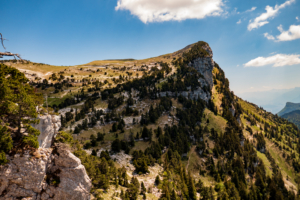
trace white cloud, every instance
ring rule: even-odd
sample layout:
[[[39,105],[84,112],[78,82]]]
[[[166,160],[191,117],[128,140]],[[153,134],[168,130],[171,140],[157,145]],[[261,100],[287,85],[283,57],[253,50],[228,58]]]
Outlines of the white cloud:
[[[220,16],[223,12],[223,0],[118,0],[115,10],[130,10],[131,14],[137,16],[141,21],[145,23],[152,22],[156,22],[169,21],[174,20],[179,21],[187,19],[200,19],[204,18],[208,16]]]
[[[243,65],[246,67],[260,67],[268,65],[273,65],[273,67],[280,67],[284,66],[300,64],[300,55],[296,55],[290,54],[292,55],[282,54],[278,54],[268,57],[259,57],[252,60]]]
[[[251,9],[244,11],[247,12],[251,12],[255,10],[256,10],[257,7],[252,7]]]
[[[298,16],[296,16],[296,20],[299,22],[300,21]]]
[[[239,24],[242,22],[241,19],[236,23]]]
[[[282,33],[278,36],[277,37],[278,41],[289,41],[293,40],[298,39],[300,38],[300,25],[292,25],[288,28],[290,29],[286,31],[284,31],[281,25],[278,28],[278,30]]]
[[[289,28],[289,30],[285,31],[284,30],[282,27],[282,25],[281,25],[277,27],[279,28],[278,29],[281,33],[280,35],[276,36],[276,40],[275,39],[275,37],[267,33],[264,34],[265,37],[270,40],[274,40],[277,41],[277,42],[282,41],[289,41],[293,40],[298,39],[300,38],[300,25],[291,25]]]
[[[275,37],[274,36],[269,34],[270,33],[264,33],[264,36],[269,40],[275,40]]]
[[[267,11],[256,18],[252,21],[252,20],[249,21],[248,30],[250,31],[254,29],[258,28],[264,25],[269,23],[268,19],[275,17],[277,13],[278,13],[280,9],[282,9],[291,4],[296,1],[294,0],[287,0],[286,2],[278,6],[277,4],[274,8],[268,5],[267,5],[265,9]]]

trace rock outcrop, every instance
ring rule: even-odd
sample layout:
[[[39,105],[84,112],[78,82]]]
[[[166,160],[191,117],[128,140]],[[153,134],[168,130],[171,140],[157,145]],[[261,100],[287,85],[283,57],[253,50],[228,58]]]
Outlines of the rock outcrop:
[[[168,95],[168,96],[172,97],[181,95],[187,98],[193,99],[197,99],[200,98],[205,101],[208,102],[211,98],[211,93],[205,89],[203,88],[207,88],[211,90],[213,86],[213,76],[212,71],[214,67],[214,62],[212,58],[213,57],[213,53],[211,49],[208,45],[204,45],[202,48],[208,52],[208,56],[200,57],[196,59],[189,63],[189,66],[195,68],[204,78],[205,79],[201,78],[197,81],[199,82],[201,86],[192,91],[188,88],[187,91],[181,91],[176,93],[174,92],[169,91],[165,92],[161,92],[157,93],[157,96],[163,97]]]
[[[214,67],[214,62],[212,58],[213,57],[213,53],[211,49],[208,45],[206,45],[202,47],[202,48],[207,51],[209,55],[204,57],[200,57],[196,59],[189,63],[189,66],[195,68],[199,73],[203,75],[205,79],[208,83],[210,87],[211,90],[213,86],[213,78],[212,71]]]
[[[32,124],[32,126],[40,131],[40,134],[38,138],[39,146],[42,148],[50,148],[53,139],[58,132],[61,126],[61,123],[60,116],[54,115],[42,115],[37,118],[40,120],[39,124]]]
[[[199,98],[207,102],[208,102],[209,99],[211,99],[211,96],[209,92],[207,91],[205,91],[200,87],[193,91],[187,90],[189,91],[173,92],[169,91],[165,92],[161,92],[157,93],[157,96],[161,97],[170,96],[168,97],[173,97],[181,95],[184,97],[191,99],[197,99]]]
[[[0,166],[0,200],[15,200],[19,199],[46,200],[50,199],[57,200],[86,200],[90,199],[90,190],[92,186],[91,181],[86,172],[85,168],[81,163],[81,161],[68,150],[61,146],[57,146],[53,149],[49,148],[48,149],[40,148],[32,154],[28,151],[22,154],[16,154],[13,156],[8,156],[9,163],[3,166]]]

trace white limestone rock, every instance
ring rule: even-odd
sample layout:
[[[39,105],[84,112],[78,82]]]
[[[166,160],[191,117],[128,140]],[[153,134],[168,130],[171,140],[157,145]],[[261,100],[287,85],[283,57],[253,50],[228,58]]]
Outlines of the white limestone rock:
[[[39,121],[40,120],[39,124],[32,124],[32,126],[40,131],[40,134],[38,138],[39,146],[42,148],[50,148],[52,141],[52,140],[58,132],[61,126],[61,123],[60,116],[54,115],[43,115],[38,117]]]
[[[56,150],[40,148],[32,155],[26,152],[23,155],[19,154],[12,156],[8,156],[9,163],[3,166],[0,166],[0,200],[12,199],[13,200],[19,199],[50,200],[68,200],[72,199],[85,200],[90,200],[90,190],[92,186],[91,181],[86,172],[85,168],[81,163],[81,161],[68,150],[58,146],[54,149]],[[50,183],[52,182],[47,181],[54,173],[59,179],[59,184],[55,186]]]

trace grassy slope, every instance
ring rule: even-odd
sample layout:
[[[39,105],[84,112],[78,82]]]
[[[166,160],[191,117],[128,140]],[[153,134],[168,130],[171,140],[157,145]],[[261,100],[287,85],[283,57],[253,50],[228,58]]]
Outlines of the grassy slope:
[[[204,117],[202,121],[202,126],[207,126],[209,130],[212,128],[213,128],[220,133],[220,132],[224,133],[226,128],[227,120],[226,120],[222,117],[218,115],[217,116],[212,112],[206,108],[204,111]],[[209,123],[207,123],[207,118],[209,121]]]

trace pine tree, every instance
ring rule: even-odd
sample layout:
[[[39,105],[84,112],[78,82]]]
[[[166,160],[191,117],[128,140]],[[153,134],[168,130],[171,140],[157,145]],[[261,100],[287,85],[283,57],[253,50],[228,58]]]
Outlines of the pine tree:
[[[144,185],[144,182],[142,182],[141,185],[141,194],[145,194],[146,193],[146,189]]]
[[[13,142],[11,136],[8,131],[8,128],[5,126],[1,126],[0,124],[0,152],[8,153],[13,147]]]
[[[38,122],[37,117],[37,113],[36,106],[41,104],[44,101],[41,95],[34,92],[34,89],[28,84],[28,80],[23,73],[14,68],[1,64],[0,67],[0,118],[4,120],[5,123],[9,123],[10,127],[17,128],[15,132],[15,141],[21,141],[26,145],[34,145],[35,148],[37,148],[36,143],[38,144],[37,140],[38,130],[34,131],[30,125]],[[31,134],[23,138],[23,133],[26,132]]]
[[[169,199],[174,200],[178,200],[177,194],[176,193],[174,189],[172,191],[171,198]]]
[[[189,190],[189,195],[190,199],[195,200],[197,199],[196,189],[194,183],[194,182],[189,172],[189,188],[188,186]]]
[[[155,180],[155,184],[157,187],[160,183],[161,182],[159,176],[157,175]]]

